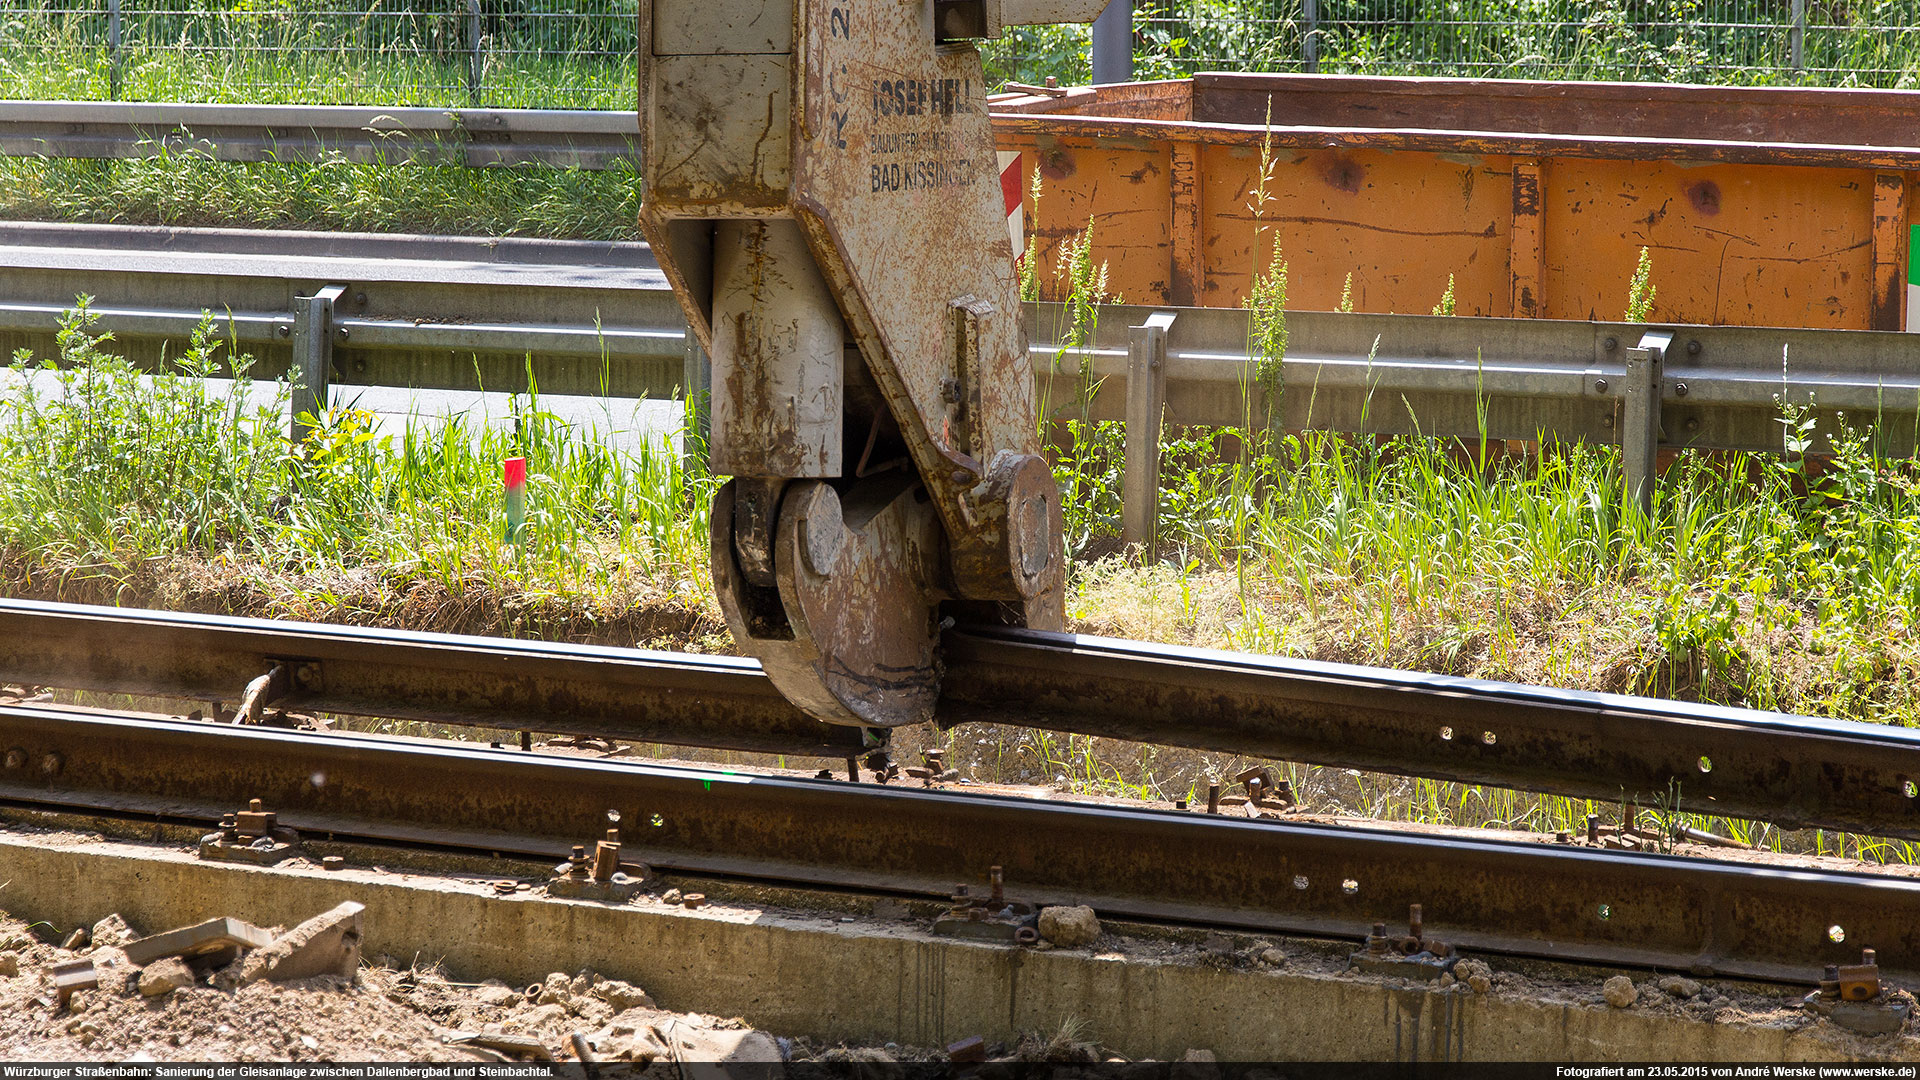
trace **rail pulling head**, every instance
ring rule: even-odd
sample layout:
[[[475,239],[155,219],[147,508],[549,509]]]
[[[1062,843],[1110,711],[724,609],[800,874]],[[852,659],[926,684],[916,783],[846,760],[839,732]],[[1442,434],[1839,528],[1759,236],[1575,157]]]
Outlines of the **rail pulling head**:
[[[710,468],[730,477],[712,506],[713,575],[732,633],[791,701],[826,722],[881,729],[931,719],[940,688],[939,631],[943,616],[1054,630],[1062,624],[1064,569],[1060,496],[1041,449],[1000,169],[995,154],[976,39],[997,36],[1004,25],[1092,20],[1103,4],[1092,0],[642,0],[640,96],[645,192],[640,224],[712,364]]]

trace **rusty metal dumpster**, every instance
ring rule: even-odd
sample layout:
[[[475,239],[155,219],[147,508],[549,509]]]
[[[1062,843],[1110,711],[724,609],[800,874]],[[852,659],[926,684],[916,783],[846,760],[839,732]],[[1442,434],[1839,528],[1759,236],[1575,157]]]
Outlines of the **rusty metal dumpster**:
[[[1906,330],[1910,191],[1920,173],[1920,92],[1218,73],[1185,80],[1007,94],[992,102],[997,139],[1041,174],[1041,197],[1025,209],[1037,253],[1049,266],[1063,240],[1094,223],[1095,256],[1110,263],[1111,286],[1127,303],[1236,306],[1277,240],[1291,269],[1290,308],[1334,310],[1350,278],[1354,310],[1427,314],[1453,279],[1456,314],[1572,319],[1619,319],[1641,247],[1651,251],[1655,322]]]

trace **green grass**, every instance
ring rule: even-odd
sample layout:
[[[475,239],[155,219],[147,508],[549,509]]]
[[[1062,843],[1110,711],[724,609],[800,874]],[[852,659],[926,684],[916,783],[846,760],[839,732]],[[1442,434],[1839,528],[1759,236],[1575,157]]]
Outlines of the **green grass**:
[[[595,172],[539,167],[478,170],[455,164],[361,165],[337,158],[316,163],[221,163],[200,156],[167,154],[140,160],[74,160],[0,157],[0,218],[156,225],[484,235],[521,235],[594,240],[636,240],[640,187],[637,169]]]
[[[540,410],[537,395],[520,398],[516,433],[451,420],[444,424],[410,424],[401,436],[376,435],[365,412],[338,408],[317,419],[319,431],[289,454],[285,439],[285,389],[275,406],[248,406],[243,394],[212,397],[203,376],[230,361],[245,388],[248,363],[202,332],[167,372],[149,380],[112,352],[111,338],[97,333],[84,304],[63,322],[56,389],[20,384],[0,397],[0,539],[13,591],[100,598],[171,596],[184,605],[263,615],[384,622],[568,638],[629,633],[629,644],[654,636],[633,628],[666,625],[680,643],[716,632],[705,576],[708,481],[685,475],[677,452],[663,442],[632,452],[616,449]],[[530,503],[524,544],[505,544],[500,462],[511,455],[528,457]],[[674,617],[634,620],[631,609],[668,608]],[[15,365],[24,371],[38,362],[21,355]]]

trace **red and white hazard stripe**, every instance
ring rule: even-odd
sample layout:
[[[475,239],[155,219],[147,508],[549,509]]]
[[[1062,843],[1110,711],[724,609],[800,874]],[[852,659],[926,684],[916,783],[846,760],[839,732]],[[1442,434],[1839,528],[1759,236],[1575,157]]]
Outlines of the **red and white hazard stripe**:
[[[1024,190],[1021,152],[997,151],[1000,179],[1013,256],[1017,261],[1024,251],[1024,211],[1023,198]]]

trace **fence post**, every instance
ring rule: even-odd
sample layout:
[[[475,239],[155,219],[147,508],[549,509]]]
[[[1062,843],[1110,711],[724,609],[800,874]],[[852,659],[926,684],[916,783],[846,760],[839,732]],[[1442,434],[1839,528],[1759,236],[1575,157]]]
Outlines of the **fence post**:
[[[710,436],[711,361],[696,334],[689,327],[685,339],[682,387],[684,406],[682,441],[683,470],[688,475],[705,474],[708,461],[707,452]]]
[[[108,38],[110,88],[109,99],[118,101],[122,94],[122,73],[121,52],[122,30],[122,13],[121,0],[109,0],[109,15]]]
[[[1302,62],[1304,71],[1311,73],[1318,73],[1318,61],[1319,45],[1317,33],[1317,0],[1302,0]]]
[[[1804,43],[1806,27],[1805,0],[1791,0],[1791,16],[1792,24],[1789,35],[1790,66],[1797,73],[1804,71]]]
[[[1176,317],[1175,312],[1154,312],[1143,325],[1130,327],[1125,413],[1125,452],[1122,497],[1122,542],[1143,545],[1147,560],[1158,558],[1158,494],[1160,483],[1160,434],[1165,405],[1167,334]]]
[[[469,53],[469,66],[467,84],[469,104],[475,106],[480,105],[480,92],[483,74],[482,33],[482,14],[479,0],[467,0],[467,34]]]
[[[1662,365],[1673,336],[1671,331],[1648,330],[1644,332],[1638,345],[1627,350],[1622,424],[1620,433],[1626,493],[1629,500],[1638,505],[1643,515],[1651,515],[1660,431],[1661,403],[1663,390]]]
[[[333,326],[334,305],[344,293],[346,286],[335,284],[319,289],[312,297],[296,297],[292,338],[293,361],[290,373],[296,379],[291,396],[289,433],[292,443],[297,446],[311,433],[311,426],[299,420],[304,412],[319,418],[327,406],[335,330]]]
[[[1132,0],[1110,0],[1093,24],[1091,35],[1091,81],[1095,84],[1127,83],[1132,77]]]

